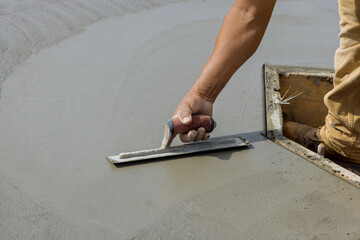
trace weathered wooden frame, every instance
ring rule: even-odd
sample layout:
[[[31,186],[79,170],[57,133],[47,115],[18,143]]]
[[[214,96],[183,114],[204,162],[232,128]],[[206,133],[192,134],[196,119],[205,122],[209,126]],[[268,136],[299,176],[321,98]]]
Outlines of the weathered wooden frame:
[[[333,70],[301,67],[282,66],[270,65],[264,64],[263,69],[264,88],[265,96],[265,134],[268,139],[311,162],[317,166],[338,177],[360,188],[360,176],[344,168],[330,160],[318,154],[307,149],[283,136],[282,128],[283,126],[283,121],[281,105],[280,86],[280,76],[287,74],[307,76],[311,77],[328,78],[332,80],[334,74]]]

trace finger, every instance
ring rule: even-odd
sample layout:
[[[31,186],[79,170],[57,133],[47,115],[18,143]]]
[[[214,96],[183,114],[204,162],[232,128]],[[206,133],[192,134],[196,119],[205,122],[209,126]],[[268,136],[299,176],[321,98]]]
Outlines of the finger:
[[[197,141],[202,140],[206,132],[206,131],[204,127],[201,127],[197,129],[197,135],[194,141]]]
[[[203,139],[204,140],[205,140],[209,139],[210,135],[209,133],[205,133]]]
[[[183,142],[190,142],[194,141],[197,136],[197,132],[196,130],[192,130],[188,132],[189,133],[179,134],[180,141],[181,140]]]

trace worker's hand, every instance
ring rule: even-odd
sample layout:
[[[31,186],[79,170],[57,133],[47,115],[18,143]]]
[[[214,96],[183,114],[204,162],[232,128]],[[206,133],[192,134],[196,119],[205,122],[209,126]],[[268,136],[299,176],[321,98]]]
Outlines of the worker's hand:
[[[195,93],[189,92],[182,100],[178,106],[174,114],[173,113],[173,118],[177,116],[183,124],[188,125],[192,122],[192,115],[198,114],[202,114],[212,116],[213,108],[213,103],[200,96],[200,95]],[[205,140],[209,138],[209,133],[206,133],[205,128],[201,127],[198,129],[189,131],[188,133],[180,134],[179,137],[182,142],[188,142],[201,140]]]

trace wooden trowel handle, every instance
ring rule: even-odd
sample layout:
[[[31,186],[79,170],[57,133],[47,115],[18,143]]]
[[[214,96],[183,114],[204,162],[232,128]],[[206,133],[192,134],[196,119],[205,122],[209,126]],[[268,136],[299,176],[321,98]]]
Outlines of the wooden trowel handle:
[[[192,120],[191,124],[187,125],[182,124],[180,120],[177,118],[173,118],[169,120],[168,125],[172,134],[176,136],[178,134],[189,132],[191,130],[196,130],[201,127],[204,127],[207,133],[210,133],[215,128],[216,124],[216,123],[213,118],[207,115],[192,115]]]

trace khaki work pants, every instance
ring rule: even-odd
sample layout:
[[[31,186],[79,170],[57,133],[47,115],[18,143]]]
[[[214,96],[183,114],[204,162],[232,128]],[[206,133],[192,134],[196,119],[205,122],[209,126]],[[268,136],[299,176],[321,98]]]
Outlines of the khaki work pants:
[[[360,0],[338,0],[339,4],[340,22],[340,32],[339,37],[340,41],[340,45],[335,54],[334,64],[335,66],[334,89],[327,93],[323,99],[329,111],[325,121],[325,125],[320,129],[320,136],[326,145],[348,159],[344,160],[355,162],[360,164]]]

